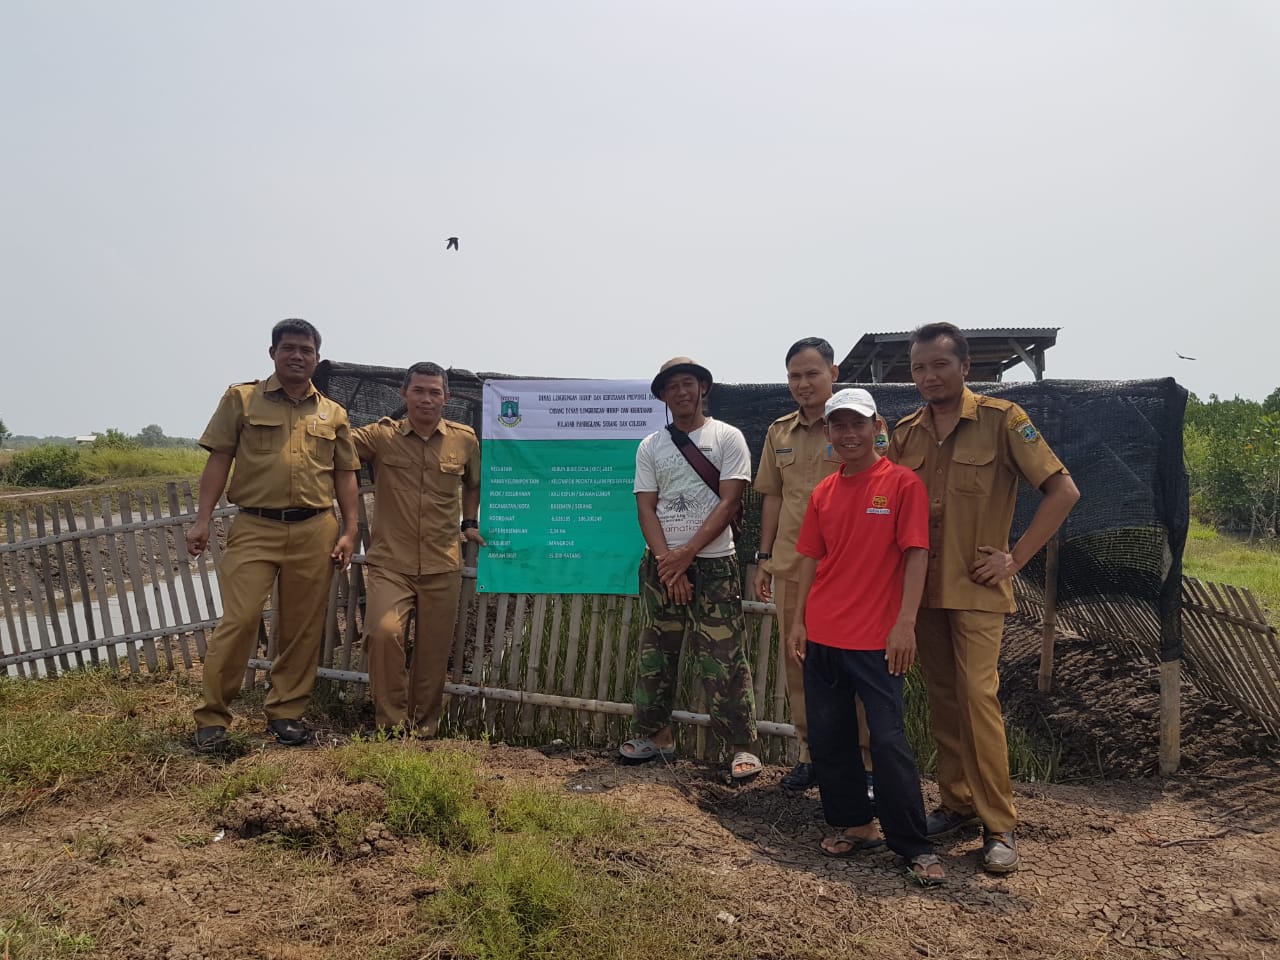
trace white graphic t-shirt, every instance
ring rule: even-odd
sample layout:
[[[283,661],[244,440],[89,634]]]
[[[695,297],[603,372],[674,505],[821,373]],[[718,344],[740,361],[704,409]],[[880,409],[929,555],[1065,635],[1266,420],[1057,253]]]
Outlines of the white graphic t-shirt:
[[[634,491],[658,493],[657,514],[669,548],[676,548],[689,541],[719,503],[719,498],[705,483],[676,446],[666,429],[651,434],[641,441],[637,451]],[[742,432],[734,427],[708,417],[701,427],[689,433],[690,438],[719,472],[721,479],[749,480],[751,475],[749,450]],[[700,557],[717,558],[733,555],[734,545],[731,530],[727,525],[722,533],[698,553]]]

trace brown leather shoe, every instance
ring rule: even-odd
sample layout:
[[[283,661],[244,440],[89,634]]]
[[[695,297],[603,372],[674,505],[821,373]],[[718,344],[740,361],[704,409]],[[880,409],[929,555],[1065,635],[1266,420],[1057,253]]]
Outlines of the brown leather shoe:
[[[991,873],[1002,874],[1014,872],[1018,869],[1020,861],[1013,832],[999,833],[984,830],[984,843],[981,864],[984,870]]]

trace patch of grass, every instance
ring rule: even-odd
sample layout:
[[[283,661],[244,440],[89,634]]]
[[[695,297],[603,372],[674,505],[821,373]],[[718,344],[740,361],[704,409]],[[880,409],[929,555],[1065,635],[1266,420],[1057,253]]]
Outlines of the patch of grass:
[[[81,460],[88,474],[99,482],[127,479],[162,477],[186,477],[200,475],[208,456],[206,451],[198,447],[151,448],[109,448],[82,450]]]
[[[0,949],[6,959],[19,960],[26,958],[54,958],[82,956],[93,952],[98,947],[95,938],[89,933],[77,932],[58,918],[43,920],[24,915],[13,917],[0,917]]]
[[[522,958],[545,953],[566,928],[585,919],[579,915],[590,891],[582,873],[544,842],[523,836],[501,838],[489,854],[461,862],[443,893],[432,901],[426,917],[450,933],[465,955],[488,958]]]
[[[242,796],[253,793],[268,793],[278,788],[285,774],[284,767],[269,763],[259,763],[234,772],[217,782],[196,788],[195,800],[200,809],[208,813],[221,813]]]
[[[472,856],[455,858],[441,874],[441,890],[419,908],[418,917],[424,929],[386,953],[386,957],[463,956],[487,960],[564,956],[582,960],[659,957],[669,960],[755,957],[761,955],[749,932],[727,925],[716,916],[734,905],[721,903],[709,880],[687,872],[627,869],[624,850],[603,858],[588,855],[550,837],[522,834],[498,836],[492,848]],[[830,956],[819,945],[808,955],[797,942],[786,956]]]
[[[1247,588],[1264,608],[1272,624],[1280,627],[1280,541],[1248,541],[1243,538],[1221,534],[1212,527],[1192,520],[1183,560],[1183,574],[1199,579]]]
[[[83,782],[94,780],[96,790],[109,791],[136,774],[136,767],[176,751],[175,743],[149,726],[143,718],[140,702],[130,697],[120,681],[105,671],[82,671],[50,679],[0,679],[0,817],[25,809],[33,802],[64,792]]]
[[[499,829],[510,832],[547,835],[564,839],[576,840],[615,836],[628,822],[620,810],[581,798],[563,795],[532,787],[515,787],[508,790],[495,810],[494,821]]]
[[[387,792],[386,822],[393,831],[402,836],[422,836],[444,846],[454,846],[464,849],[477,849],[490,843],[491,829],[487,805],[478,799],[479,776],[473,759],[461,753],[441,750],[427,752],[405,749],[400,744],[367,742],[347,746],[342,765],[344,773],[350,780],[378,782]]]
[[[1062,746],[1053,736],[1050,728],[1045,724],[1046,737],[1041,737],[1023,727],[1006,723],[1006,734],[1010,773],[1012,779],[1027,782],[1057,782]]]

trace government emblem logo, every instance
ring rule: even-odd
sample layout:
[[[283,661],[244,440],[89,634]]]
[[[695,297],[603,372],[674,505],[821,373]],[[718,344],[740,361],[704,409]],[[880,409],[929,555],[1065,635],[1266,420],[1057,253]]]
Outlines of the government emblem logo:
[[[1039,436],[1038,432],[1032,423],[1028,422],[1020,428],[1020,433],[1025,443],[1032,443],[1038,440]]]
[[[503,397],[501,401],[500,412],[498,419],[499,423],[507,427],[515,427],[521,420],[519,409],[519,399],[512,397]]]
[[[882,495],[877,495],[872,498],[872,506],[876,508],[883,508],[887,506],[887,497]]]

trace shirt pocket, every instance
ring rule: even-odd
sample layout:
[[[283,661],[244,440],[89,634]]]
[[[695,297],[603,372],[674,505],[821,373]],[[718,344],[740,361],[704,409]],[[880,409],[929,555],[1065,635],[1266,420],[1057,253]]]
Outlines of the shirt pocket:
[[[775,463],[779,471],[785,471],[795,466],[797,458],[796,454],[794,450],[787,450],[789,451],[775,453]]]
[[[246,446],[249,451],[258,454],[269,454],[282,452],[285,448],[286,430],[284,414],[266,413],[252,413],[247,416],[247,423],[244,429]]]
[[[312,420],[307,423],[306,429],[308,454],[320,465],[331,468],[334,461],[334,453],[336,442],[336,430],[331,424],[317,420]]]
[[[895,461],[900,465],[917,473],[922,470],[926,457],[925,451],[906,451]]]
[[[996,453],[995,449],[958,449],[954,452],[950,469],[949,486],[951,491],[958,494],[978,496],[990,496],[994,486],[994,479],[997,467],[995,461]]]

